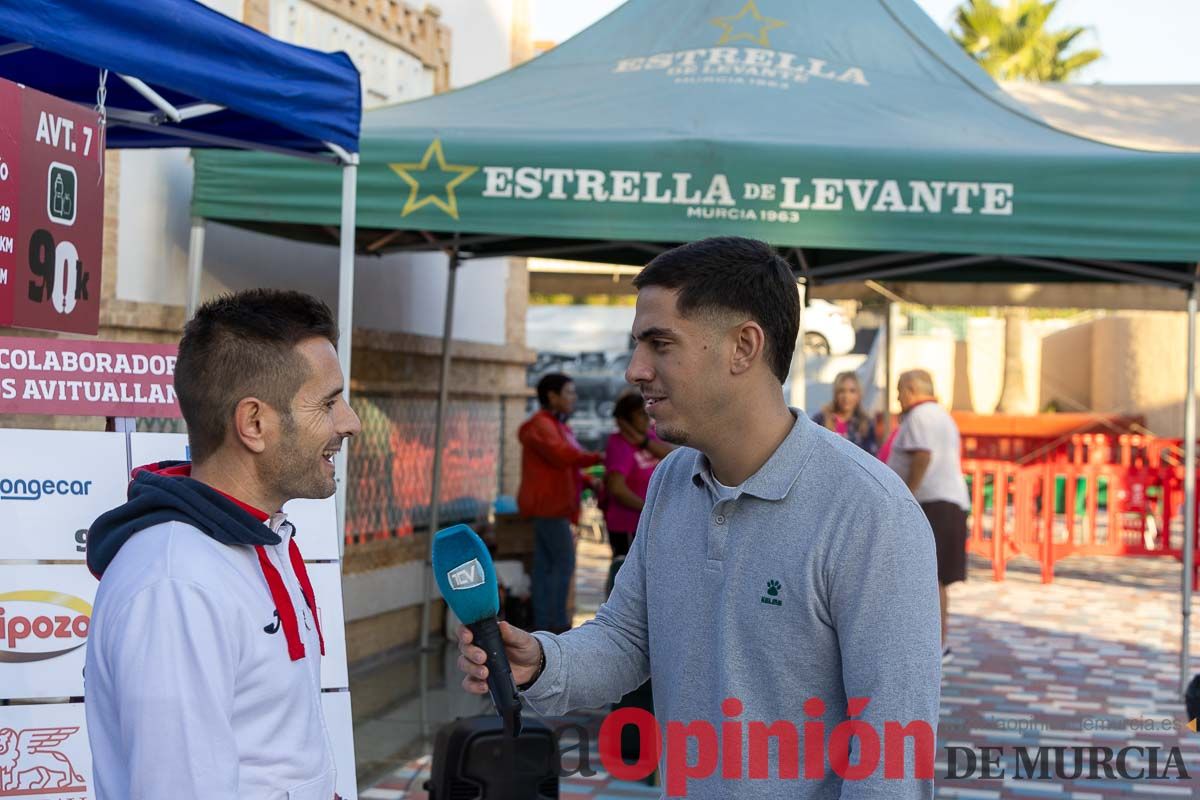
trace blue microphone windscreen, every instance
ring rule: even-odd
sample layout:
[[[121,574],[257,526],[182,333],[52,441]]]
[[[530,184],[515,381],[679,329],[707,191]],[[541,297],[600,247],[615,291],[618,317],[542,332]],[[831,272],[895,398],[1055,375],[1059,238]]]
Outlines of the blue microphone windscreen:
[[[450,608],[463,623],[470,624],[499,615],[499,595],[493,562],[483,541],[468,525],[460,524],[437,532],[433,543],[432,566],[440,592]]]

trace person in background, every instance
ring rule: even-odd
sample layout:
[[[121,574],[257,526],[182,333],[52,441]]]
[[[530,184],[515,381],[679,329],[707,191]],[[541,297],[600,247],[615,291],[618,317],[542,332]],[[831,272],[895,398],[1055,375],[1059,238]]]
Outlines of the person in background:
[[[898,393],[903,415],[887,464],[904,480],[925,513],[933,532],[936,548],[940,603],[943,662],[950,661],[951,652],[946,640],[948,617],[948,585],[966,580],[966,557],[967,517],[970,507],[969,491],[962,473],[960,435],[952,416],[936,402],[931,375],[926,370],[914,369],[903,373],[898,380]]]
[[[878,446],[874,422],[862,407],[862,394],[860,382],[855,372],[847,371],[837,374],[833,386],[833,399],[820,410],[813,418],[815,422],[847,439],[869,453],[875,456]]]
[[[542,377],[536,387],[540,409],[519,428],[518,437],[522,447],[522,473],[517,506],[522,515],[533,519],[535,537],[532,594],[535,629],[559,633],[571,628],[567,613],[567,601],[571,579],[575,568],[575,543],[572,525],[578,523],[583,479],[580,469],[600,463],[603,455],[582,449],[566,422],[575,409],[577,395],[574,383],[566,374],[552,373]]]
[[[632,389],[618,397],[613,412],[619,430],[610,435],[605,448],[605,486],[607,493],[605,516],[608,537],[613,556],[613,564],[608,583],[609,591],[617,570],[627,554],[635,534],[651,476],[659,461],[675,448],[661,440],[652,432],[641,392]]]

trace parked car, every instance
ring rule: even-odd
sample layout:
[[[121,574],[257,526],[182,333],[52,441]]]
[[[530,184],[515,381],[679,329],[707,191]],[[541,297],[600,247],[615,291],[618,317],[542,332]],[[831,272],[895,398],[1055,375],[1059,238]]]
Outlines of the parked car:
[[[839,307],[827,301],[814,298],[805,308],[803,314],[804,336],[803,340],[806,353],[819,356],[836,355],[843,355],[850,352],[854,347],[856,339],[855,331],[845,312]]]

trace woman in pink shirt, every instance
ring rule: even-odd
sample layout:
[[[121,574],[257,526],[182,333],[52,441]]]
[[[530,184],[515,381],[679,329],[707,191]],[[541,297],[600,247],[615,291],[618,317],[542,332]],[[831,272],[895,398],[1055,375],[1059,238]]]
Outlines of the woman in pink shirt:
[[[644,401],[640,393],[635,390],[623,394],[617,399],[613,413],[618,425],[618,431],[609,436],[605,450],[605,481],[607,493],[606,526],[615,564],[625,559],[635,534],[651,476],[657,464],[673,447],[657,438],[650,428],[650,420],[644,408]]]

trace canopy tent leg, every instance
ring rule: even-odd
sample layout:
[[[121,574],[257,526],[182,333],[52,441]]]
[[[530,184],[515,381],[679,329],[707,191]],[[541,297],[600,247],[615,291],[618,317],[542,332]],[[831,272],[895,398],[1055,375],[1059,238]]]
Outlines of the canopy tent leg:
[[[188,256],[188,278],[186,306],[186,319],[190,320],[194,315],[198,307],[201,288],[206,227],[204,217],[192,217]]]
[[[423,652],[428,649],[430,633],[432,577],[432,556],[433,538],[439,527],[439,502],[441,486],[445,411],[448,403],[448,381],[451,363],[451,346],[457,272],[460,262],[457,247],[449,253],[448,266],[448,275],[442,343],[442,358],[439,375],[434,437],[434,454],[430,510],[429,535],[426,551],[423,581],[423,599],[420,647]]]
[[[350,384],[353,322],[353,306],[356,236],[357,157],[353,156],[343,165],[342,178],[341,225],[339,238],[338,305],[337,317],[339,332],[337,350],[343,376],[343,395],[350,402]],[[339,549],[339,558],[344,557],[346,527],[349,441],[338,452],[335,459],[336,487],[336,506]]]
[[[883,330],[883,374],[882,381],[883,427],[885,440],[890,435],[893,425],[891,410],[891,386],[893,370],[894,335],[895,331],[894,318],[895,303],[889,298],[885,305],[885,316]]]
[[[805,348],[804,313],[807,287],[805,282],[802,278],[798,283],[799,303],[799,330],[791,368],[791,381],[788,401],[789,405],[807,414],[806,377],[807,369]]]
[[[1188,288],[1187,311],[1187,355],[1184,433],[1185,465],[1184,489],[1185,493],[1181,615],[1182,621],[1180,663],[1180,692],[1185,692],[1190,676],[1190,622],[1195,553],[1196,509],[1195,503],[1196,447],[1196,417],[1195,346],[1197,301],[1195,284]]]

